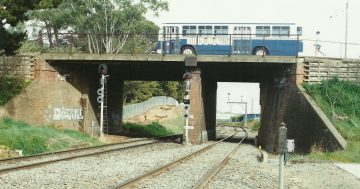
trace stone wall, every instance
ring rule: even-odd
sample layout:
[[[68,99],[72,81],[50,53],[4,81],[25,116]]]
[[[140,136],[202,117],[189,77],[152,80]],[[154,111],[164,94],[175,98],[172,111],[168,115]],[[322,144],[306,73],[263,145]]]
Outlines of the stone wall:
[[[303,72],[304,76],[303,81],[309,83],[316,83],[336,76],[340,79],[345,80],[352,81],[360,83],[360,60],[350,59],[337,59],[325,58],[309,57],[305,57],[300,59],[300,63],[303,68]]]
[[[34,78],[34,58],[31,56],[23,56],[17,55],[19,56],[10,57],[4,56],[0,57],[0,77],[3,76],[9,76],[17,78],[19,78],[27,80],[33,80]]]

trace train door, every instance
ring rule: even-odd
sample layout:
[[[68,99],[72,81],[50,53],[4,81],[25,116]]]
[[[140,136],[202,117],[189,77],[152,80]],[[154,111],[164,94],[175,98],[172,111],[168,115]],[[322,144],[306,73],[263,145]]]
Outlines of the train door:
[[[179,27],[175,26],[166,26],[164,27],[163,28],[163,44],[162,46],[164,55],[165,54],[179,54],[180,50],[179,35]]]
[[[250,54],[251,54],[251,28],[249,27],[240,27],[236,26],[238,27],[234,27],[233,44],[233,54],[245,55]]]

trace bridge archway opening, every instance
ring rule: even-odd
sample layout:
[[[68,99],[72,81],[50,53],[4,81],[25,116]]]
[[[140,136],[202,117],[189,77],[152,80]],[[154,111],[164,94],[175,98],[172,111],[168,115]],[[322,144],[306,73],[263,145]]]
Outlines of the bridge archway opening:
[[[115,102],[119,105],[111,105],[108,116],[109,120],[110,134],[116,134],[125,135],[131,137],[151,137],[160,135],[183,134],[184,118],[183,106],[180,105],[182,98],[183,100],[184,86],[183,81],[165,81],[143,80],[123,80],[121,86],[118,83],[116,88],[121,88],[121,93],[117,93],[118,95],[108,102]]]
[[[217,82],[217,89],[216,112],[216,138],[221,138],[228,133],[221,131],[224,126],[235,127],[245,127],[251,133],[249,137],[250,140],[254,140],[255,136],[256,136],[261,123],[260,122],[261,109],[260,102],[260,83],[248,82]]]

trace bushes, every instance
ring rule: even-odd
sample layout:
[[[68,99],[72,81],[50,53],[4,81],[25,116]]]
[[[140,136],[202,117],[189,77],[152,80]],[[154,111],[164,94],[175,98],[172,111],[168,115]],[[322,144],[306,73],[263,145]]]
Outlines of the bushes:
[[[6,76],[4,77],[0,77],[0,106],[4,105],[5,104],[13,97],[20,93],[20,92],[27,84],[27,83],[19,79],[18,79],[11,77]]]
[[[123,128],[128,131],[130,135],[140,136],[149,137],[153,137],[164,136],[174,134],[168,130],[157,122],[153,122],[153,123],[147,125],[143,125],[132,123],[127,123],[123,125]]]
[[[322,100],[326,102],[326,105],[330,107],[332,112],[333,110],[336,115],[343,115],[360,117],[360,102],[360,86],[351,82],[345,81],[341,81],[335,77],[331,79],[321,82],[323,83],[310,85],[307,84],[304,86],[309,94],[317,100]]]

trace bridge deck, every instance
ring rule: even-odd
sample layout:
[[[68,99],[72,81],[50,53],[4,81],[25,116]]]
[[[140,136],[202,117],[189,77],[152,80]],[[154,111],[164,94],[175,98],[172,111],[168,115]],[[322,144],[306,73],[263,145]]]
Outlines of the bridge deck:
[[[186,55],[171,55],[149,54],[139,54],[135,55],[123,54],[101,54],[79,53],[72,54],[66,53],[42,53],[36,55],[45,60],[66,60],[87,61],[85,60],[94,61],[127,61],[125,62],[133,61],[137,62],[141,61],[156,62],[184,62]],[[215,62],[220,63],[222,62],[226,63],[230,62],[241,63],[297,63],[297,57],[293,56],[266,56],[240,55],[198,55],[196,60],[200,63],[203,62]]]

